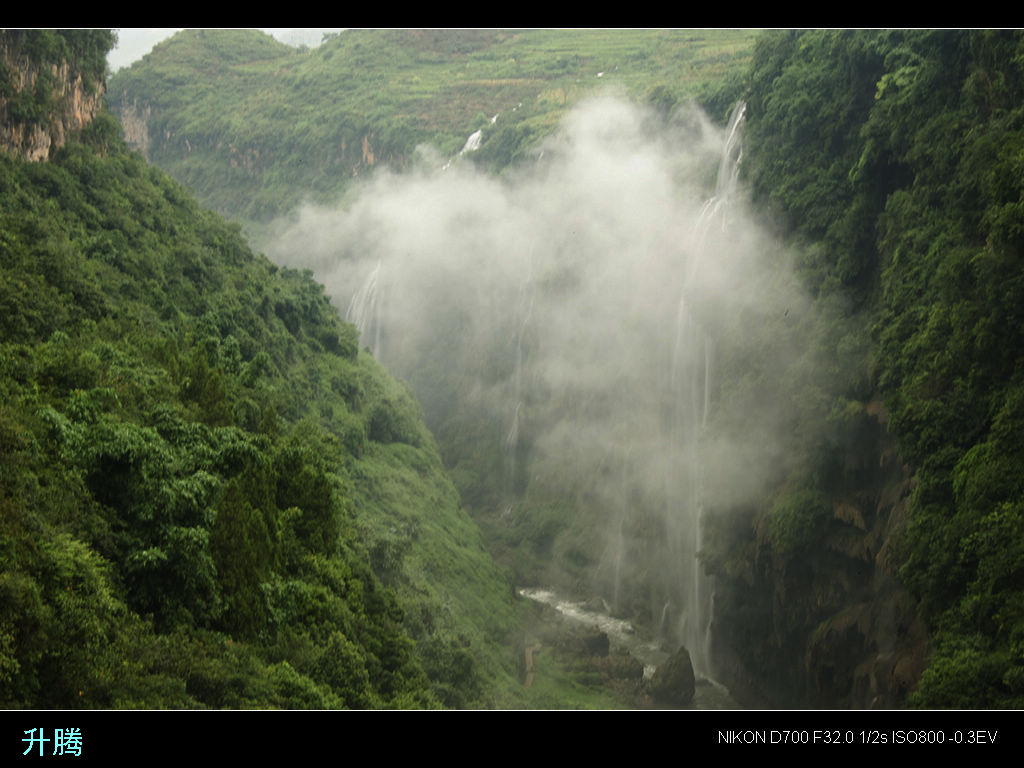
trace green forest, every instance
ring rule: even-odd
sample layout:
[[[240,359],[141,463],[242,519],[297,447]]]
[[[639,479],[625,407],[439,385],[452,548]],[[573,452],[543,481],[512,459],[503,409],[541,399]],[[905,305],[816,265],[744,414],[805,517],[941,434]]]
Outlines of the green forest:
[[[746,707],[1022,709],[1024,696],[1024,33],[998,30],[724,31],[649,30],[350,30],[297,50],[254,30],[182,31],[129,68],[107,78],[102,60],[115,39],[111,31],[0,32],[0,124],[9,129],[46,128],[62,97],[48,63],[60,61],[88,93],[106,90],[108,106],[40,163],[0,151],[0,700],[2,708],[585,708],[647,706],[629,663],[544,653],[529,687],[523,649],[537,638],[540,609],[515,593],[518,586],[548,585],[608,604],[621,597],[623,616],[653,635],[671,612],[651,555],[611,576],[595,514],[618,524],[620,545],[647,554],[666,533],[655,510],[664,500],[637,488],[606,498],[603,485],[641,463],[633,434],[592,461],[554,452],[537,423],[601,418],[632,397],[627,388],[523,396],[523,429],[509,454],[507,428],[483,395],[521,377],[509,351],[539,360],[543,339],[515,316],[503,319],[498,335],[469,347],[460,342],[473,320],[456,306],[437,305],[435,327],[412,339],[390,372],[343,313],[358,284],[325,287],[320,271],[268,259],[275,232],[306,203],[356,210],[374,178],[413,179],[424,157],[455,158],[471,133],[482,131],[480,149],[458,160],[485,179],[514,180],[536,166],[575,108],[603,88],[644,111],[642,133],[702,135],[694,103],[720,131],[737,100],[746,104],[740,183],[770,247],[764,290],[806,297],[756,314],[746,307],[721,317],[697,301],[693,310],[717,336],[700,440],[778,453],[750,495],[709,494],[698,566],[715,584],[713,671]],[[566,263],[538,280],[540,298],[568,299],[600,261],[566,235]],[[751,404],[772,403],[773,418],[750,419]],[[644,380],[644,358],[621,381]],[[699,168],[702,184],[714,191],[714,169]],[[27,90],[18,68],[40,72]],[[366,244],[330,245],[343,255]]]
[[[755,196],[783,214],[787,233],[802,251],[802,271],[820,297],[839,296],[863,340],[863,375],[842,393],[846,398],[880,395],[889,411],[887,426],[913,479],[905,531],[897,540],[900,579],[913,594],[931,636],[928,666],[908,704],[935,708],[1020,707],[1024,704],[1024,507],[1020,419],[1022,369],[1021,258],[1022,192],[1021,160],[1024,40],[1018,31],[883,31],[871,32],[770,33],[758,41],[749,76],[751,162],[746,171]],[[829,488],[823,471],[819,488]]]
[[[458,501],[412,395],[359,348],[354,328],[342,322],[311,275],[277,267],[248,247],[236,226],[199,207],[183,187],[124,146],[116,120],[103,114],[47,163],[0,157],[2,352],[2,566],[0,570],[0,698],[4,707],[64,708],[265,707],[302,708],[418,708],[505,705],[514,658],[501,647],[514,618],[509,592]]]

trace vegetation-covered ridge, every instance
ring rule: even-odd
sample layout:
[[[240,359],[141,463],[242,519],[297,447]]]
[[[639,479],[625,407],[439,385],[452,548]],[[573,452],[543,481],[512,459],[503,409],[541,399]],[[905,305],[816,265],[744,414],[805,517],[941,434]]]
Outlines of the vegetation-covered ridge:
[[[910,704],[929,707],[1024,707],[1024,383],[1024,271],[1022,148],[1024,144],[1024,35],[1016,31],[771,32],[758,40],[749,82],[749,179],[758,198],[783,214],[791,236],[802,243],[802,272],[821,300],[846,308],[847,348],[863,348],[861,370],[841,392],[851,415],[880,392],[888,408],[888,429],[914,477],[907,511],[909,522],[898,548],[899,575],[918,601],[931,638],[932,655]],[[820,522],[821,493],[830,483],[825,461],[785,508],[799,511],[809,550],[825,545]]]
[[[500,644],[513,625],[510,591],[460,506],[414,398],[367,354],[308,273],[278,268],[248,248],[236,227],[198,206],[181,186],[125,148],[115,119],[105,113],[44,164],[0,156],[0,707],[396,707],[491,706],[518,701],[514,661]]]
[[[184,31],[158,46],[140,62],[110,78],[110,108],[122,118],[129,140],[151,159],[194,190],[202,202],[249,226],[285,214],[305,200],[334,201],[355,176],[364,176],[379,164],[401,169],[414,161],[417,147],[427,143],[444,159],[455,157],[473,131],[482,130],[480,148],[470,156],[479,164],[499,170],[517,159],[560,122],[569,106],[598,87],[622,88],[667,110],[684,97],[711,91],[710,85],[748,59],[754,36],[752,31],[638,30],[349,30],[330,37],[315,49],[292,49],[257,31],[194,31]]]

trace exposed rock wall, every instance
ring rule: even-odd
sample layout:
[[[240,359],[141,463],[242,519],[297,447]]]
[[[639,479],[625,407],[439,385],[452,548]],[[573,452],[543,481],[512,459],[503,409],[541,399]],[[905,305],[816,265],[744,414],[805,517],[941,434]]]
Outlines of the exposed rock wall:
[[[866,405],[860,439],[845,450],[844,482],[831,499],[832,515],[818,538],[802,547],[786,551],[772,538],[770,510],[749,510],[735,514],[733,523],[740,532],[733,543],[737,556],[717,572],[716,617],[719,675],[741,702],[749,706],[813,708],[899,708],[916,686],[924,668],[928,647],[927,634],[918,616],[916,602],[900,583],[895,545],[906,524],[905,508],[915,482],[885,429],[886,416],[880,402]]]
[[[152,110],[149,106],[139,107],[133,99],[130,103],[125,96],[121,102],[121,107],[119,111],[119,116],[126,142],[134,149],[138,150],[148,161],[150,147],[149,124]]]
[[[193,140],[187,137],[180,139],[168,130],[154,139],[151,135],[150,127],[154,117],[154,108],[148,104],[140,104],[138,99],[126,92],[111,96],[111,109],[118,117],[121,123],[125,140],[131,148],[140,151],[147,160],[165,164],[173,174],[175,162],[186,157],[201,146],[212,147],[215,158],[226,159],[229,168],[246,170],[253,178],[260,178],[266,169],[274,161],[274,153],[258,146],[242,148],[232,142],[213,137],[200,138],[194,148]],[[331,166],[339,163],[350,166],[352,177],[358,176],[361,169],[375,166],[378,160],[372,143],[373,133],[366,133],[362,137],[357,155],[349,157],[348,152],[349,146],[343,137],[339,143],[340,156],[328,155],[318,165]],[[391,161],[399,167],[406,165],[405,158],[390,157]]]
[[[47,160],[53,151],[63,146],[69,133],[82,128],[93,120],[103,103],[104,82],[88,82],[67,62],[34,64],[16,42],[0,36],[0,62],[6,82],[0,93],[0,149],[7,153],[32,161]],[[40,114],[20,114],[12,107],[29,97],[40,107]]]

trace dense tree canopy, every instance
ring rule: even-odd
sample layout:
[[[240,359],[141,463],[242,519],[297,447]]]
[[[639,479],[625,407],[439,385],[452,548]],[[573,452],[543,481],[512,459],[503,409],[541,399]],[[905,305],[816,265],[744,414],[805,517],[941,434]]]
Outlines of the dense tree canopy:
[[[470,533],[448,540],[431,529],[423,538],[434,551],[468,546],[470,558],[480,558],[477,589],[491,590],[493,619],[477,631],[490,633],[469,654],[450,635],[463,609],[450,599],[443,617],[432,589],[456,588],[443,576],[426,588],[408,578],[401,550],[384,561],[372,554],[391,545],[392,516],[400,509],[405,525],[469,526],[411,396],[369,357],[308,273],[280,269],[248,249],[237,228],[197,206],[183,188],[124,148],[112,117],[105,114],[48,164],[0,159],[0,707],[420,707],[467,704],[481,693],[480,675],[502,675],[495,654],[511,614],[503,581]],[[393,509],[389,497],[399,491],[421,499]],[[462,657],[462,670],[450,666],[453,643]],[[421,559],[416,572],[433,573],[437,564]]]
[[[751,181],[757,194],[784,214],[791,232],[809,242],[803,272],[822,295],[835,293],[855,299],[858,322],[873,324],[874,352],[864,362],[889,406],[890,429],[917,475],[901,576],[919,598],[933,630],[934,654],[914,702],[927,706],[1021,706],[1024,702],[1024,549],[1024,500],[1021,416],[1024,318],[1021,273],[1024,179],[1019,172],[1024,126],[1024,37],[1017,31],[887,31],[883,32],[780,32],[762,36],[755,52],[750,84]]]

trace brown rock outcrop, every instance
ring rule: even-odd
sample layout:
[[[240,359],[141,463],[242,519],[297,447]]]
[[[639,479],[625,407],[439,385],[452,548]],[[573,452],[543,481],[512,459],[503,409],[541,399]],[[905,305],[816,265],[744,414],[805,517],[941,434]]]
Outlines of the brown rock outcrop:
[[[7,153],[32,161],[48,160],[53,151],[63,146],[69,133],[82,128],[93,120],[103,103],[104,82],[88,83],[66,62],[34,64],[17,44],[8,39],[0,37],[0,62],[7,80],[7,88],[0,91],[0,149]],[[29,117],[11,113],[11,107],[19,97],[30,92],[38,103],[37,89],[50,87],[47,99],[47,108],[42,115]]]

